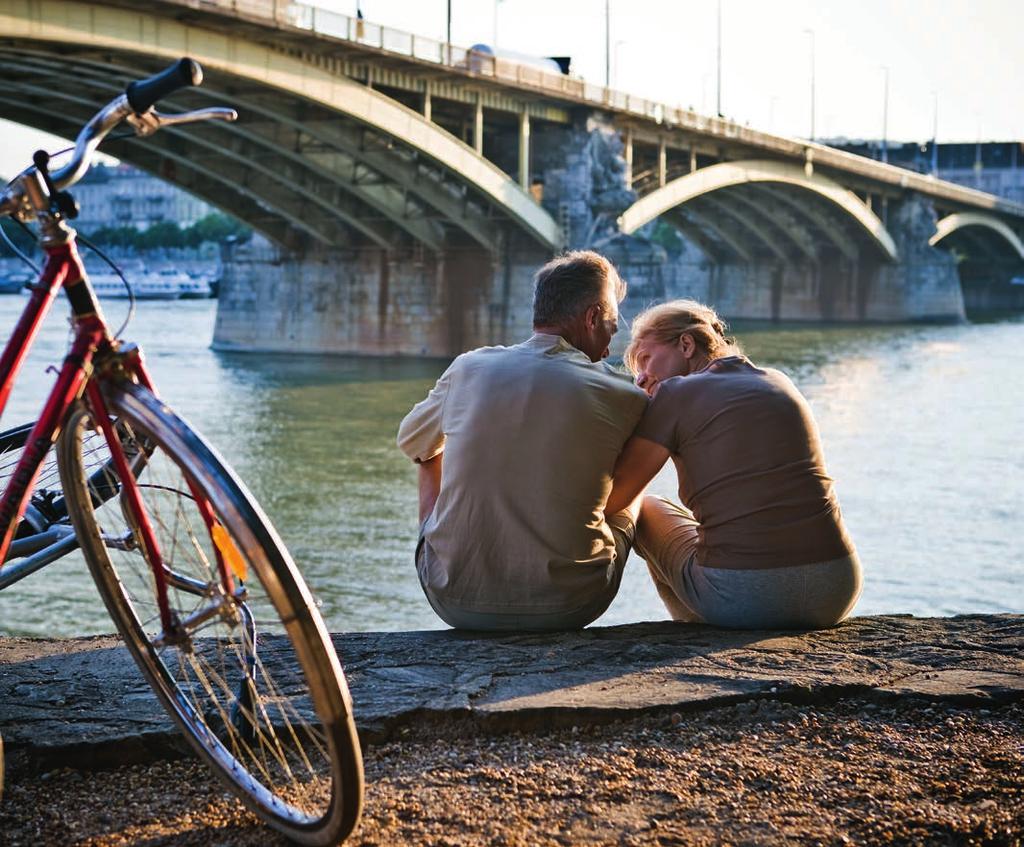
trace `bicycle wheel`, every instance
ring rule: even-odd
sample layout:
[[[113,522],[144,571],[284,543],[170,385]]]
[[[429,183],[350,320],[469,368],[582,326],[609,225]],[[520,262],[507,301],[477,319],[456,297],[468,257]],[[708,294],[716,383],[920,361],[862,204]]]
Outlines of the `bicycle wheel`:
[[[115,479],[121,494],[104,500],[95,496],[95,486],[82,462],[82,440],[95,426],[92,413],[80,404],[71,414],[58,444],[58,459],[71,518],[99,591],[130,652],[194,748],[253,812],[297,842],[314,845],[335,844],[347,836],[360,816],[363,792],[362,762],[347,687],[329,636],[306,585],[274,531],[246,489],[203,440],[145,388],[126,382],[104,387],[104,395],[162,557],[170,610],[176,625],[165,632],[157,602],[155,580],[128,497]],[[232,576],[234,592],[226,591],[217,560]],[[213,520],[204,516],[196,496],[210,504]]]

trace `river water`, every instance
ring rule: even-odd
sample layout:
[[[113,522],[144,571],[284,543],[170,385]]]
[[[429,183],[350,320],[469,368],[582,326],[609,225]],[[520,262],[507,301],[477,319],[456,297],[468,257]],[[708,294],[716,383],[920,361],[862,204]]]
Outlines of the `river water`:
[[[786,370],[809,399],[822,432],[827,463],[865,569],[865,587],[855,614],[910,613],[917,615],[1024,611],[1024,319],[962,325],[839,327],[733,327],[753,361]],[[216,305],[214,301],[143,302],[125,337],[142,344],[163,397],[212,441],[250,486],[279,530],[313,588],[331,630],[399,630],[441,627],[422,595],[411,563],[416,533],[415,470],[393,445],[400,418],[426,393],[446,363],[438,361],[216,353],[209,349]],[[51,636],[109,632],[113,628],[80,560],[72,555],[0,593],[0,634]],[[4,428],[34,418],[53,379],[44,369],[62,357],[68,338],[65,306],[59,302],[47,321],[2,421]],[[620,593],[600,624],[665,618],[641,559],[631,558]],[[6,338],[25,301],[21,295],[0,296],[0,336]],[[669,466],[654,482],[654,492],[674,496],[675,481]],[[119,325],[124,306],[107,306],[112,325]]]

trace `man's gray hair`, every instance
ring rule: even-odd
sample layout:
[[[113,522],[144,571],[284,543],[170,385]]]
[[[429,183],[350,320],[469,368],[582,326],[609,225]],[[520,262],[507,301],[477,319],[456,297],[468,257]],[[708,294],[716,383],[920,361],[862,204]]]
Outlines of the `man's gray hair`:
[[[564,326],[601,299],[607,282],[611,281],[617,302],[625,296],[626,286],[609,260],[594,251],[572,251],[555,258],[537,271],[535,278],[533,309],[533,323],[534,327],[553,326]]]

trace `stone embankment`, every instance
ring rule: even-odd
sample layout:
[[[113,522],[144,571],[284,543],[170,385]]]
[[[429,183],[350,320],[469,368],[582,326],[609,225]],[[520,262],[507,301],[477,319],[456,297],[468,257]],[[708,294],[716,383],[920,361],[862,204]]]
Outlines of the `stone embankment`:
[[[974,615],[939,619],[887,616],[855,618],[832,630],[807,633],[723,631],[695,625],[645,623],[560,634],[494,635],[450,631],[340,634],[333,636],[348,677],[363,743],[376,744],[433,728],[444,731],[464,725],[486,732],[543,730],[600,724],[639,716],[707,711],[752,700],[824,706],[841,699],[885,704],[910,698],[960,706],[991,706],[1024,701],[1024,615]],[[7,752],[9,773],[41,773],[56,767],[99,768],[176,756],[185,747],[126,653],[111,636],[64,640],[0,639],[0,730]]]

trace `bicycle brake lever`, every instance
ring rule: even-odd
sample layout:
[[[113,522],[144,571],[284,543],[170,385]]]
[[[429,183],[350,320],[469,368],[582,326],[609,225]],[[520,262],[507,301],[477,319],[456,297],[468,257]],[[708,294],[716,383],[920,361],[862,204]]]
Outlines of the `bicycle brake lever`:
[[[137,136],[144,137],[152,134],[162,128],[173,125],[210,120],[222,120],[231,122],[237,120],[238,115],[236,110],[222,107],[211,107],[182,113],[170,114],[161,113],[152,108],[141,114],[131,113],[125,119],[135,130]]]

